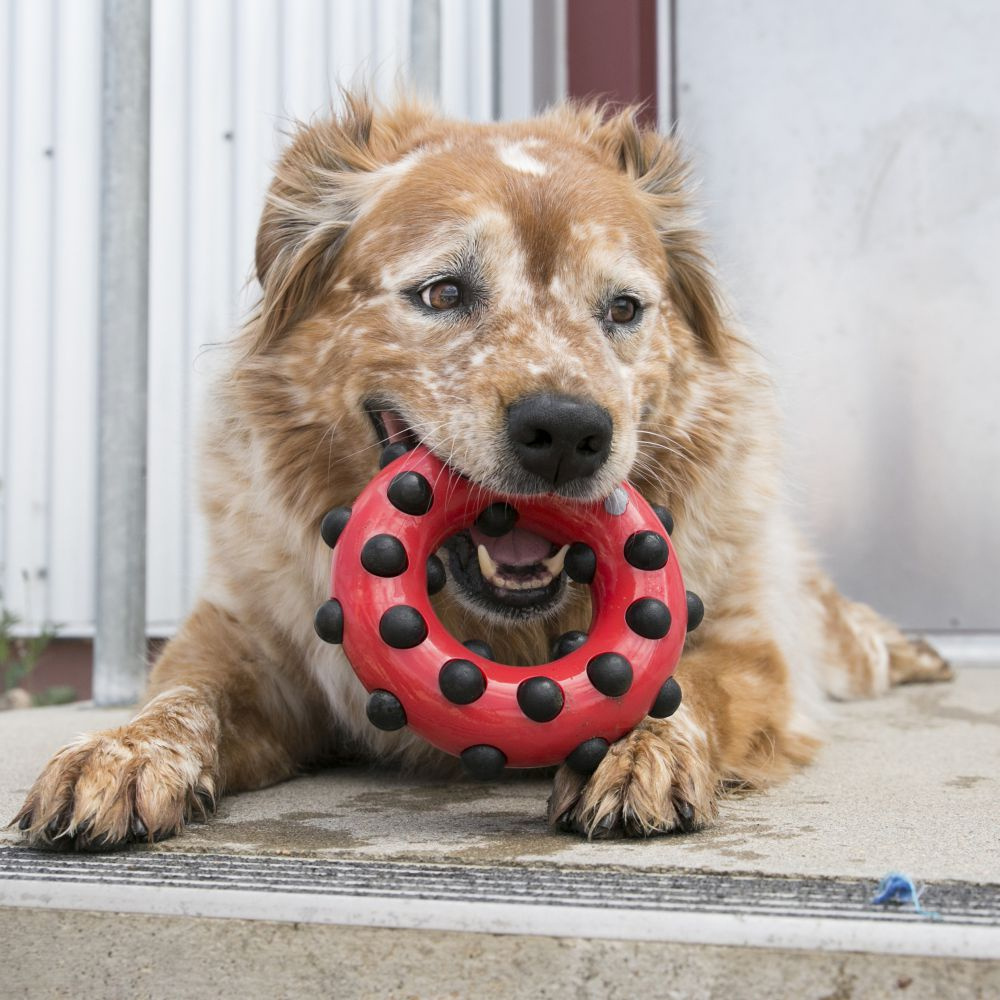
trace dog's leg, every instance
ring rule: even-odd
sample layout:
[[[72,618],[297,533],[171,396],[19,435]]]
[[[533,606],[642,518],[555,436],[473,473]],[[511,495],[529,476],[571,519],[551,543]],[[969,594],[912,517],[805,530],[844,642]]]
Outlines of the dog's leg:
[[[321,728],[310,714],[307,682],[287,674],[294,667],[271,664],[248,644],[236,619],[214,606],[202,601],[164,652],[151,675],[149,700],[135,718],[125,726],[81,737],[58,752],[38,777],[14,821],[32,844],[104,850],[135,839],[151,841],[178,833],[189,819],[206,816],[223,791],[265,786],[293,775],[297,764],[310,756]]]
[[[593,775],[585,780],[564,765],[557,773],[549,807],[550,823],[594,838],[619,834],[642,836],[674,830],[689,831],[704,825],[715,816],[718,791],[724,781],[759,785],[810,759],[818,743],[810,734],[796,727],[788,669],[776,643],[755,639],[739,644],[730,636],[720,639],[707,634],[697,647],[683,656],[676,673],[683,692],[683,703],[673,717],[663,720],[649,718],[612,747]]]
[[[950,666],[925,640],[910,640],[895,626],[883,618],[867,605],[846,599],[825,574],[817,573],[809,582],[810,589],[821,606],[822,625],[827,652],[823,682],[829,694],[836,699],[866,698],[882,694],[893,684],[949,681],[954,675]]]

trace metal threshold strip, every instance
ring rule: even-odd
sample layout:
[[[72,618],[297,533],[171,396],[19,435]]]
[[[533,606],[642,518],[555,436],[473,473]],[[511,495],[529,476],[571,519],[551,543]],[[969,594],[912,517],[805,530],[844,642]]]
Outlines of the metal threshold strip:
[[[0,906],[32,907],[477,932],[654,941],[1000,959],[1000,886],[937,882],[926,889],[922,902],[940,916],[934,921],[905,907],[874,907],[870,902],[874,887],[870,880],[800,878],[753,875],[524,866],[484,866],[138,851],[115,855],[51,854],[13,847],[0,850]]]

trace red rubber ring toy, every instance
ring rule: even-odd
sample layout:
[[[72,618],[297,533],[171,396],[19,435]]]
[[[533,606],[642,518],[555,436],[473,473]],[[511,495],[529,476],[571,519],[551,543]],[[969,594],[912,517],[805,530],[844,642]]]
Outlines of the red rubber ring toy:
[[[388,731],[407,725],[432,745],[461,758],[469,771],[480,778],[494,777],[506,767],[524,768],[566,763],[582,773],[592,773],[611,745],[648,715],[669,716],[680,703],[680,689],[672,678],[688,630],[699,623],[704,609],[696,595],[687,594],[669,537],[670,515],[653,509],[628,483],[616,489],[607,501],[580,503],[546,495],[509,497],[491,494],[457,474],[420,446],[389,463],[367,486],[351,508],[337,508],[325,517],[321,533],[333,550],[330,599],[315,614],[316,631],[326,642],[341,643],[356,675],[369,693],[368,715],[373,724]],[[571,579],[591,584],[592,622],[586,641],[566,655],[543,665],[524,667],[496,663],[463,645],[442,626],[431,605],[428,590],[443,587],[444,577],[435,553],[446,538],[470,525],[485,507],[498,504],[521,525],[563,545],[570,544],[565,570]]]

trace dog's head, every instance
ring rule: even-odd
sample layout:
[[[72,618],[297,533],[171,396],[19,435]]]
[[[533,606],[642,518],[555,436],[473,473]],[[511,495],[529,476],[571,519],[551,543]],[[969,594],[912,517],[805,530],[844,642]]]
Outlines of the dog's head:
[[[623,480],[658,482],[683,443],[672,443],[666,413],[686,405],[686,374],[693,366],[720,362],[728,343],[697,236],[686,221],[685,170],[671,141],[638,127],[631,112],[607,116],[599,108],[565,106],[527,124],[473,125],[451,122],[412,104],[382,112],[354,96],[339,119],[302,129],[281,161],[262,220],[257,245],[257,272],[263,291],[262,309],[246,329],[247,370],[263,389],[261,417],[292,496],[347,504],[375,471],[381,442],[422,442],[467,478],[506,495],[550,493],[587,500],[605,497]],[[559,555],[544,538],[517,528],[498,539],[467,531],[448,542],[453,593],[486,614],[528,619],[559,606],[563,589]]]

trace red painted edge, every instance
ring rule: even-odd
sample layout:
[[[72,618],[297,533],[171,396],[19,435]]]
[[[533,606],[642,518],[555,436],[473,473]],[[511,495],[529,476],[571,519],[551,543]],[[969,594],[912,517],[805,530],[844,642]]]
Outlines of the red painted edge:
[[[583,99],[601,98],[618,105],[642,104],[640,120],[655,127],[657,120],[656,0],[570,0],[567,4],[568,96]]]

